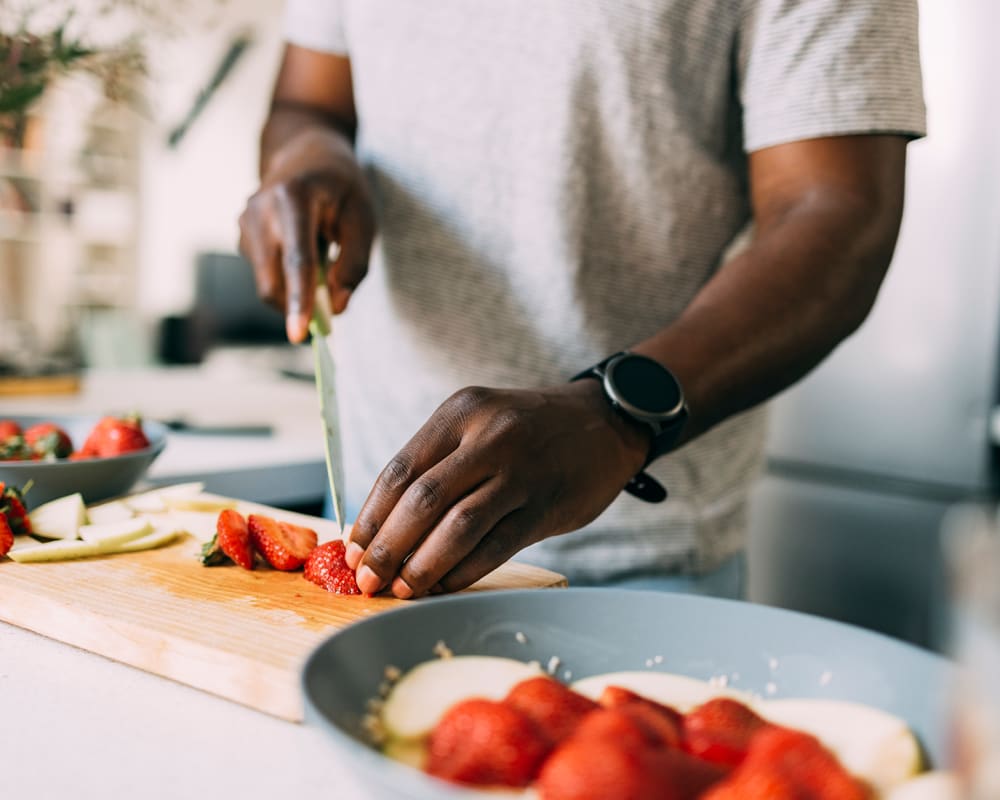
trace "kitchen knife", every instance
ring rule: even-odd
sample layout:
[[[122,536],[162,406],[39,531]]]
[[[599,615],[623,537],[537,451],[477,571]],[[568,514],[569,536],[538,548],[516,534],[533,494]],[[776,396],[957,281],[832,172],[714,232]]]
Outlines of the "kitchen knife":
[[[340,447],[340,434],[336,393],[334,361],[329,347],[329,337],[331,333],[331,308],[324,277],[321,273],[318,282],[312,317],[309,325],[315,362],[315,377],[323,427],[326,464],[331,497],[337,524],[343,534],[345,524],[342,491],[343,481],[343,468]]]

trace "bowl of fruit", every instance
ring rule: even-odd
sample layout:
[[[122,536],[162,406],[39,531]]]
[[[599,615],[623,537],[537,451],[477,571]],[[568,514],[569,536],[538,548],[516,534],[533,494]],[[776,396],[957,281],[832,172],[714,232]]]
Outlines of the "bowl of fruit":
[[[25,501],[30,509],[56,498],[79,492],[87,504],[127,493],[141,478],[166,445],[166,429],[163,425],[134,417],[58,416],[17,416],[0,419],[0,482],[25,490]]]
[[[812,616],[746,603],[667,593],[590,588],[475,593],[418,601],[349,626],[320,644],[303,667],[302,684],[307,720],[327,732],[332,756],[376,798],[477,798],[502,794],[552,800],[949,800],[960,796],[957,778],[948,769],[949,697],[954,668],[946,659],[882,635]]]

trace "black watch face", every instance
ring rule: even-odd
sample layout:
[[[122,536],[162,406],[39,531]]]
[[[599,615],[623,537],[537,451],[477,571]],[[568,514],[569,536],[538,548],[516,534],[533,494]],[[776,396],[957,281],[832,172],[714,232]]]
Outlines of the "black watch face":
[[[626,404],[643,413],[654,415],[662,415],[679,411],[682,401],[681,387],[671,373],[657,362],[646,357],[633,354],[628,354],[609,365],[608,375],[619,397],[619,402]]]

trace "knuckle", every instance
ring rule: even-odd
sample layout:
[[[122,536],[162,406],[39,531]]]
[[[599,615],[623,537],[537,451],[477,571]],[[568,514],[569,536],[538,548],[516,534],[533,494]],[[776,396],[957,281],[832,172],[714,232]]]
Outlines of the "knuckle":
[[[449,515],[448,524],[451,530],[452,536],[458,543],[467,545],[475,543],[479,536],[481,523],[483,516],[482,511],[476,506],[469,504],[457,506]]]
[[[471,413],[485,404],[490,396],[490,390],[484,387],[476,386],[469,386],[461,389],[456,392],[448,399],[447,404],[451,410],[463,416]]]
[[[411,459],[403,454],[399,454],[390,461],[381,474],[379,481],[383,489],[394,491],[407,484],[412,480],[413,472],[413,463]]]
[[[506,434],[516,432],[524,429],[528,422],[528,413],[522,409],[516,408],[504,408],[495,412],[490,422],[490,426],[493,431],[499,434]]]
[[[401,571],[401,575],[406,582],[415,593],[422,593],[431,587],[433,576],[428,568],[418,563],[411,559],[406,563]]]
[[[379,575],[383,576],[391,571],[393,559],[391,550],[384,542],[377,540],[370,544],[365,555],[365,563]]]
[[[442,501],[442,488],[440,482],[432,478],[425,477],[415,481],[408,490],[410,495],[409,502],[420,512],[426,513],[435,511],[440,505]]]

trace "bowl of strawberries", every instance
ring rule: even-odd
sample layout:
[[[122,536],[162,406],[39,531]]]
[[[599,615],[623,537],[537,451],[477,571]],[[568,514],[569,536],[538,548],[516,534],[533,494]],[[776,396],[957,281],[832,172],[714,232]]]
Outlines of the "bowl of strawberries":
[[[376,798],[464,798],[517,796],[549,800],[947,800],[960,797],[958,778],[949,768],[949,695],[955,671],[948,660],[879,634],[813,616],[746,603],[668,593],[592,588],[470,593],[417,601],[338,630],[312,653],[301,674],[307,721],[327,731],[334,759]]]
[[[0,419],[0,482],[25,490],[25,501],[30,509],[52,499],[79,492],[87,504],[127,493],[142,477],[166,445],[166,426],[132,416],[15,416]]]

